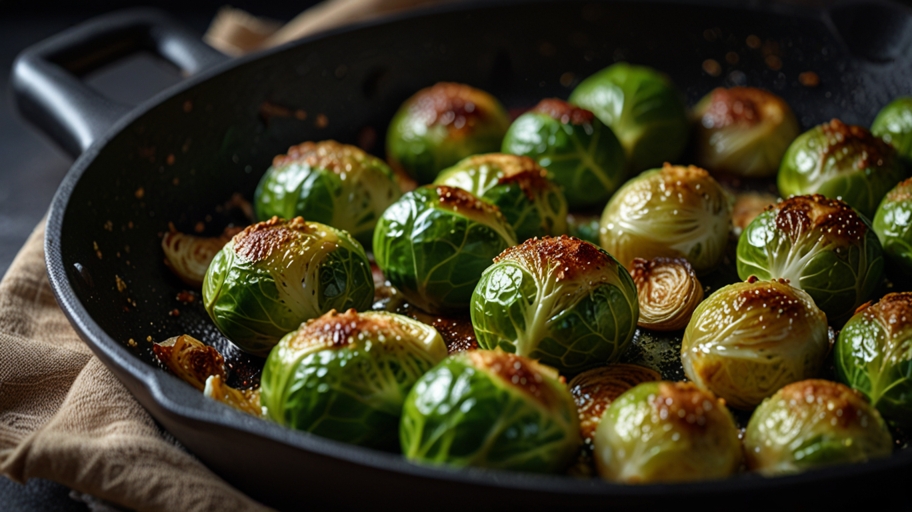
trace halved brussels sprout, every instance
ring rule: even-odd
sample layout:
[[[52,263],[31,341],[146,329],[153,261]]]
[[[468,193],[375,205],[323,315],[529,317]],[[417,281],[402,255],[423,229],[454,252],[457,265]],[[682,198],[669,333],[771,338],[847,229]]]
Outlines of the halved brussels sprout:
[[[908,282],[912,280],[912,177],[896,185],[884,198],[877,209],[873,223],[873,229],[882,245],[888,263],[887,272],[895,280]]]
[[[447,356],[447,349],[435,328],[404,316],[385,312],[358,312],[350,310],[342,313],[331,311],[320,317],[309,321],[284,337],[269,354],[262,372],[261,403],[269,417],[280,424],[344,442],[382,448],[396,448],[399,420],[406,397],[417,379]]]
[[[602,215],[600,234],[601,246],[629,269],[635,256],[647,259],[659,257],[683,257],[689,261],[698,274],[713,270],[724,255],[731,224],[731,206],[726,191],[704,170],[693,166],[685,167],[666,164],[663,168],[646,171],[629,181],[611,198]]]
[[[839,380],[864,394],[883,416],[904,426],[912,426],[912,325],[912,292],[889,293],[873,305],[866,306],[852,317],[840,332],[833,352]]]
[[[411,303],[427,312],[464,311],[468,306],[474,289],[484,270],[495,256],[516,243],[515,233],[496,207],[482,201],[470,193],[458,188],[441,185],[422,187],[406,194],[384,212],[375,230],[373,249],[376,263],[390,282]]]
[[[434,183],[461,188],[498,207],[505,218],[512,226],[519,242],[532,237],[563,234],[566,230],[567,203],[559,187],[547,179],[547,172],[530,158],[519,156],[493,153],[469,157],[441,172]]]
[[[500,150],[502,139],[510,123],[507,112],[497,99],[485,92],[463,84],[441,82],[431,87],[423,89],[411,97],[402,105],[393,118],[389,127],[386,142],[387,158],[393,168],[403,171],[422,184],[432,183],[439,171],[455,164],[462,159],[475,154],[495,152]]]
[[[594,74],[582,81],[570,95],[569,102],[591,111],[605,124],[610,127],[625,149],[629,169],[636,172],[676,160],[682,153],[688,141],[690,127],[686,107],[680,94],[666,76],[651,68],[623,63],[617,63]]]
[[[174,274],[187,284],[194,287],[201,286],[210,263],[215,256],[233,236],[243,229],[229,226],[224,231],[222,235],[214,237],[203,237],[182,233],[172,230],[165,234],[162,240],[162,248],[165,255],[165,264]]]
[[[861,127],[844,124],[836,118],[802,134],[790,145],[782,161],[777,178],[778,188],[783,197],[807,194],[821,194],[827,197],[841,199],[867,217],[872,218],[881,200],[887,192],[907,175],[893,147]]]
[[[225,371],[224,358],[216,349],[189,335],[184,334],[166,339],[165,341],[156,343],[152,346],[153,352],[161,363],[167,367],[175,376],[199,390],[204,390],[208,379],[212,376],[225,377]]]
[[[642,366],[629,364],[613,364],[585,371],[572,379],[568,385],[577,407],[579,414],[581,433],[584,441],[590,448],[595,436],[596,430],[606,408],[623,393],[642,383],[662,380],[660,374],[653,370]]]
[[[635,331],[638,314],[636,288],[628,272],[608,254],[590,243],[564,235],[530,240],[504,251],[483,274],[472,296],[471,317],[479,347],[489,349],[500,348],[508,352],[536,359],[567,374],[574,374],[593,366],[615,361],[623,354]]]
[[[225,378],[221,375],[215,374],[209,376],[205,382],[205,386],[203,392],[204,396],[256,417],[263,417],[263,412],[260,402],[260,389],[238,389],[227,385]]]
[[[891,144],[897,151],[902,159],[908,164],[912,164],[912,97],[900,97],[888,104],[878,113],[871,127],[871,131],[874,135],[882,137],[886,142]]]
[[[805,292],[788,284],[785,280],[761,281],[752,279],[747,282],[733,284],[719,289],[698,306],[684,333],[681,350],[681,359],[686,376],[703,389],[707,389],[724,399],[732,408],[751,409],[786,384],[817,376],[822,368],[829,348],[828,331],[825,315],[816,307],[812,298]]]
[[[623,181],[626,175],[624,150],[612,131],[594,116],[590,111],[575,107],[559,99],[545,99],[528,112],[518,117],[509,128],[503,140],[502,152],[531,157],[548,170],[548,177],[560,185],[569,204],[576,210],[603,206]]]
[[[693,109],[696,120],[696,141],[695,152],[698,165],[715,172],[726,172],[745,177],[766,177],[775,175],[787,148],[800,133],[798,122],[790,108],[779,96],[761,89],[749,87],[716,88],[705,96]]]
[[[419,379],[405,401],[400,428],[400,439],[403,453],[409,460],[460,466],[473,466],[534,472],[555,472],[566,468],[573,459],[580,444],[579,426],[576,407],[567,387],[559,379],[556,371],[529,359],[499,351],[478,350],[450,356]]]
[[[400,197],[401,193],[391,170],[383,161],[356,147],[331,141],[307,142],[288,148],[288,154],[276,156],[272,165],[259,182],[255,194],[255,206],[257,217],[263,221],[272,217],[291,218],[297,216],[347,231],[363,245],[370,246],[375,224],[383,211]]]
[[[810,379],[787,385],[762,403],[752,415],[744,435],[744,445],[747,464],[750,469],[768,476],[793,473],[829,465],[859,462],[874,458],[890,456],[892,449],[892,438],[884,422],[876,410],[867,403],[861,395],[841,384],[824,380]]]
[[[659,331],[672,331],[685,328],[697,306],[704,298],[703,287],[687,260],[682,258],[657,258],[650,260],[635,258],[632,265],[631,276],[636,285],[639,308],[638,326]]]
[[[881,245],[865,219],[843,202],[817,194],[806,196],[796,196],[776,204],[755,218],[740,236],[737,249],[737,270],[742,280],[754,275],[763,280],[782,278],[807,292],[833,325],[838,327],[850,317],[858,306],[868,300],[882,279],[884,263]]]
[[[299,217],[289,220],[274,217],[270,220],[254,224],[235,236],[214,258],[205,276],[202,292],[205,308],[218,329],[238,347],[252,354],[265,356],[281,337],[298,327],[301,322],[317,317],[332,309],[367,309],[373,300],[374,288],[370,265],[362,246],[346,232],[320,223],[308,222]]]
[[[607,408],[595,433],[594,450],[599,472],[603,479],[615,482],[643,484],[647,483],[692,481],[727,477],[737,471],[741,461],[741,446],[736,425],[723,401],[689,383],[663,382],[643,383],[624,393]]]

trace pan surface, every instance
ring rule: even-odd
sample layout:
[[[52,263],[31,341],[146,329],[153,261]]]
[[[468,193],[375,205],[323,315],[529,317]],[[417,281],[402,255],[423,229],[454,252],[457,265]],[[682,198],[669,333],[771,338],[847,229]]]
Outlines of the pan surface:
[[[231,218],[229,203],[236,193],[248,199],[274,155],[301,141],[331,139],[357,144],[381,156],[386,125],[401,102],[417,90],[439,81],[459,81],[487,90],[512,109],[528,108],[544,97],[566,97],[580,79],[619,60],[652,66],[668,74],[692,104],[715,86],[749,85],[767,88],[786,98],[805,128],[835,117],[867,127],[878,110],[896,96],[912,92],[912,18],[906,9],[883,3],[848,3],[826,10],[773,7],[763,9],[687,3],[550,1],[485,4],[412,14],[382,23],[341,30],[217,67],[176,86],[127,114],[77,160],[54,199],[46,239],[49,275],[60,304],[82,337],[162,425],[219,475],[256,499],[281,508],[299,508],[315,502],[330,506],[357,507],[369,495],[370,504],[453,509],[469,506],[611,506],[619,508],[672,505],[688,498],[719,499],[726,505],[780,503],[784,492],[797,504],[819,505],[895,497],[912,468],[912,452],[903,449],[888,459],[771,480],[744,474],[729,480],[682,485],[621,486],[590,480],[479,470],[454,470],[411,465],[398,456],[333,442],[250,417],[208,399],[156,366],[151,343],[186,332],[218,348],[230,363],[232,384],[255,380],[261,361],[238,352],[212,325],[200,303],[177,300],[186,287],[165,267],[159,241],[172,223],[179,231],[217,234]],[[801,86],[798,75],[811,70],[820,77],[817,87]]]

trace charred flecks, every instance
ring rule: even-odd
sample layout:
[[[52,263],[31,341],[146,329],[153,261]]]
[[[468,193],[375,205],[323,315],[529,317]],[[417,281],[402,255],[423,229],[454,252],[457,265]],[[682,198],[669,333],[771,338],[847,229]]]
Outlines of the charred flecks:
[[[287,154],[276,156],[273,160],[273,166],[279,168],[295,164],[317,169],[324,169],[339,174],[351,172],[355,165],[359,165],[368,155],[358,148],[331,140],[315,142],[309,141],[290,147]]]
[[[564,124],[583,125],[592,123],[595,116],[591,111],[580,108],[560,99],[551,98],[541,100],[531,111],[537,113],[545,114]]]
[[[474,365],[479,368],[488,370],[510,385],[520,389],[541,403],[544,407],[550,407],[559,402],[560,398],[548,384],[544,372],[550,370],[535,361],[513,354],[498,350],[494,351],[471,351],[466,353]]]
[[[826,231],[829,236],[847,243],[861,243],[868,228],[862,219],[852,208],[842,201],[837,199],[830,199],[818,194],[802,196],[796,196],[783,201],[774,207],[779,210],[775,218],[777,228],[788,234],[793,241],[807,231],[817,229]]]
[[[240,233],[234,237],[234,251],[239,255],[252,262],[256,262],[266,259],[275,251],[280,249],[300,235],[309,231],[309,227],[302,217],[298,217],[288,220],[281,219],[274,216],[269,220],[249,226]]]
[[[595,272],[606,266],[614,264],[612,258],[593,244],[568,235],[562,235],[557,237],[532,238],[518,245],[506,249],[501,254],[494,258],[495,263],[508,259],[522,260],[532,263],[532,268],[553,268],[558,280],[574,279],[591,272]]]
[[[879,137],[874,136],[865,128],[854,125],[848,125],[837,119],[833,119],[828,123],[821,125],[821,130],[826,140],[821,162],[832,156],[838,157],[845,153],[852,154],[855,160],[854,167],[859,170],[874,166],[883,166],[884,162],[895,157],[895,149]]]

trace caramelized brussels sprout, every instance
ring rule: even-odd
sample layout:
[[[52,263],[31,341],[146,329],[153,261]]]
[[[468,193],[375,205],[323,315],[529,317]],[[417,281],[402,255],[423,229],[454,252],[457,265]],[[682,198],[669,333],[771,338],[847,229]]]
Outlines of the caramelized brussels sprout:
[[[165,263],[168,268],[185,283],[194,287],[201,286],[210,263],[215,256],[234,235],[241,231],[241,228],[230,227],[225,229],[222,235],[215,237],[203,237],[182,233],[172,230],[165,234],[162,240],[162,248],[165,255]]]
[[[635,286],[627,271],[607,253],[590,243],[564,235],[530,240],[508,249],[494,259],[494,264],[485,270],[472,296],[471,317],[479,347],[488,349],[499,348],[511,353],[536,359],[567,374],[574,374],[593,366],[615,361],[623,354],[635,331],[638,312]]]
[[[856,392],[841,384],[824,380],[811,379],[789,384],[761,404],[752,415],[744,434],[744,445],[747,464],[750,469],[768,476],[793,473],[830,465],[865,461],[872,458],[889,456],[892,451],[892,438],[879,413]]]
[[[359,313],[351,310],[342,313],[333,311],[309,321],[284,337],[269,354],[262,372],[261,403],[269,417],[280,424],[344,442],[381,448],[395,448],[401,411],[407,395],[418,379],[447,356],[447,350],[441,337],[434,328],[405,316],[384,312]]]
[[[559,99],[544,99],[530,111],[518,117],[509,128],[503,140],[502,152],[531,157],[548,170],[549,178],[561,186],[569,204],[576,210],[592,207],[602,207],[624,180],[626,172],[624,150],[612,131],[594,116],[590,111],[575,107]]]
[[[875,214],[873,224],[873,229],[882,245],[888,264],[887,271],[895,280],[908,282],[912,281],[912,177],[898,184],[884,197]]]
[[[576,404],[579,414],[581,432],[584,442],[590,446],[594,439],[596,430],[606,408],[623,393],[642,383],[662,380],[660,374],[654,370],[641,366],[629,364],[613,364],[588,370],[578,375],[571,380],[568,386]]]
[[[723,256],[728,239],[731,223],[731,206],[726,191],[704,170],[693,166],[685,167],[666,164],[663,168],[650,170],[627,182],[612,198],[603,212],[600,231],[601,246],[629,269],[635,256],[649,259],[657,257],[683,257],[689,261],[698,274],[714,269]]]
[[[562,234],[566,231],[567,203],[559,187],[547,179],[547,172],[530,158],[512,155],[493,153],[466,158],[454,166],[442,171],[434,183],[461,188],[498,207],[505,218],[512,225],[518,241],[523,241],[531,237]]]
[[[167,367],[175,376],[199,390],[204,390],[208,379],[213,376],[225,377],[224,357],[214,348],[187,334],[166,339],[168,340],[152,345],[153,352],[161,363]]]
[[[872,134],[883,138],[885,142],[890,143],[897,151],[899,155],[908,165],[912,165],[912,97],[899,97],[880,110],[873,123],[871,129]]]
[[[724,399],[732,408],[751,409],[784,385],[818,375],[823,365],[829,346],[826,318],[807,293],[782,281],[760,281],[752,279],[747,282],[733,284],[719,289],[698,306],[684,333],[681,350],[681,358],[686,376],[703,389],[707,389]]]
[[[704,298],[703,286],[697,278],[690,264],[684,258],[657,258],[650,260],[635,258],[632,265],[631,275],[636,285],[640,315],[637,323],[641,327],[661,331],[672,331],[685,328],[697,306]]]
[[[499,151],[503,137],[510,123],[508,114],[496,98],[485,92],[463,84],[451,83],[439,83],[415,94],[403,104],[393,118],[389,127],[386,142],[387,158],[393,168],[403,171],[422,184],[432,183],[439,171],[455,164],[460,160],[471,155]]]
[[[643,383],[624,393],[610,405],[604,414],[595,433],[594,451],[600,475],[606,480],[627,483],[679,482],[721,478],[734,474],[741,462],[741,445],[734,420],[722,401],[691,383],[677,383],[664,381]]]
[[[555,472],[566,468],[573,459],[580,444],[579,426],[576,408],[566,385],[559,381],[557,372],[532,360],[499,351],[478,350],[451,356],[421,377],[409,393],[404,406],[400,428],[400,440],[404,455],[410,460],[458,466],[473,466],[534,472]]]
[[[745,177],[766,177],[775,175],[787,148],[800,132],[798,122],[788,105],[778,96],[765,90],[749,87],[734,87],[729,89],[717,88],[705,96],[694,108],[694,114],[697,120],[695,153],[698,165],[715,172],[726,172]]]
[[[266,355],[282,336],[298,327],[301,322],[317,317],[332,309],[367,309],[373,300],[374,288],[370,266],[363,248],[346,232],[318,223],[304,221],[300,216],[288,221],[274,217],[270,220],[250,226],[236,236],[217,253],[205,276],[202,292],[205,308],[218,329],[238,347],[255,355]]]
[[[262,220],[276,216],[287,219],[297,216],[347,231],[363,245],[370,246],[375,224],[383,211],[400,197],[401,193],[391,170],[383,161],[355,147],[331,141],[307,142],[289,148],[288,154],[276,156],[272,165],[260,181],[255,193],[255,206],[257,217]]]
[[[839,380],[864,394],[885,418],[905,426],[912,426],[912,382],[909,377],[912,373],[912,292],[889,293],[876,303],[863,308],[851,318],[840,332],[834,350],[837,375]]]
[[[740,236],[737,249],[737,265],[739,277],[746,279],[753,275],[763,280],[783,278],[808,293],[834,326],[839,326],[851,316],[857,307],[867,301],[882,279],[884,263],[881,245],[865,219],[843,202],[816,194],[807,196],[796,196],[781,202],[756,217]]]
[[[664,75],[650,68],[622,63],[617,63],[592,75],[581,82],[570,95],[569,102],[591,111],[605,124],[610,127],[625,149],[629,169],[636,172],[676,160],[682,153],[688,141],[689,133],[689,122],[686,108],[679,93]]]
[[[818,193],[830,198],[841,199],[867,217],[872,218],[878,205],[885,194],[907,175],[892,146],[861,127],[844,124],[836,118],[802,134],[790,145],[782,161],[777,178],[778,187],[783,197]]]
[[[458,188],[439,185],[422,187],[406,194],[383,213],[375,231],[373,248],[376,263],[390,282],[411,303],[428,312],[463,311],[468,307],[474,289],[484,270],[495,256],[516,243],[514,232],[497,208],[480,200],[470,193]]]

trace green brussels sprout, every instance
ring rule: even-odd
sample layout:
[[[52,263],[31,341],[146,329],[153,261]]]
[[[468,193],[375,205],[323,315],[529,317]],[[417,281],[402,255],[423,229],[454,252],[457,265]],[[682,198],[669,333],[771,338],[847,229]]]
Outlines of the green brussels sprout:
[[[570,95],[569,102],[591,111],[605,124],[610,127],[625,149],[629,169],[636,172],[658,166],[680,157],[688,142],[690,126],[686,107],[674,85],[662,74],[650,68],[622,63],[617,63],[590,76],[581,82]]]
[[[834,326],[841,325],[851,316],[857,307],[868,300],[882,279],[884,262],[881,244],[865,219],[843,202],[817,194],[805,196],[796,196],[778,203],[757,216],[740,235],[737,248],[737,273],[743,279],[755,276],[763,280],[782,278],[789,280],[791,284],[806,291]]]
[[[871,129],[872,134],[883,138],[885,142],[890,143],[897,151],[899,155],[907,165],[912,165],[912,97],[899,97],[880,110],[873,123]]]
[[[856,392],[841,384],[824,380],[810,379],[787,385],[763,402],[754,412],[746,428],[744,439],[745,458],[748,468],[768,476],[793,473],[835,464],[859,462],[874,458],[890,456],[892,449],[892,438],[880,414]]]
[[[873,305],[866,306],[853,316],[840,332],[834,350],[834,354],[837,376],[839,380],[865,395],[884,417],[906,427],[912,426],[912,383],[909,378],[912,373],[912,292],[889,293]]]
[[[402,195],[392,172],[382,160],[368,154],[356,147],[332,141],[306,142],[288,149],[288,154],[275,157],[273,164],[259,182],[254,199],[256,215],[261,221],[276,216],[283,218],[301,216],[311,221],[323,223],[347,231],[366,247],[370,245],[375,224],[384,210]]]
[[[497,99],[485,92],[463,84],[442,82],[420,91],[408,99],[395,114],[389,127],[386,141],[387,159],[393,168],[407,174],[422,184],[432,183],[439,171],[455,164],[461,159],[476,154],[500,151],[502,139],[510,123],[507,112]]]
[[[724,399],[729,406],[740,409],[752,409],[784,385],[818,375],[823,366],[829,347],[828,329],[825,316],[806,292],[791,286],[785,280],[761,281],[752,278],[747,282],[731,284],[718,290],[698,305],[684,333],[681,350],[681,360],[686,376],[701,388],[709,390]]]
[[[472,293],[484,270],[495,256],[516,243],[515,233],[496,207],[480,200],[470,193],[458,188],[439,185],[422,187],[407,193],[384,212],[375,230],[373,247],[376,263],[390,283],[412,304],[430,313],[464,311],[469,305]]]
[[[666,164],[663,168],[646,171],[628,182],[611,198],[602,215],[600,231],[600,245],[629,270],[634,258],[685,257],[699,275],[715,268],[724,255],[731,225],[731,205],[727,192],[704,170],[693,166],[685,167]]]
[[[555,472],[565,469],[573,460],[581,443],[576,406],[566,386],[558,378],[557,372],[532,360],[499,351],[476,350],[450,356],[419,379],[406,399],[400,425],[400,440],[403,453],[409,460],[457,466],[472,466],[533,472]]]
[[[867,217],[871,219],[885,194],[907,175],[893,147],[861,127],[844,124],[836,118],[802,134],[790,145],[783,158],[777,177],[778,188],[783,197],[818,193],[830,198],[841,199]]]
[[[745,177],[768,177],[776,174],[785,152],[791,143],[800,133],[798,122],[789,106],[778,96],[765,90],[749,87],[734,87],[729,89],[717,88],[705,96],[694,108],[694,115],[697,120],[695,153],[697,164],[714,172],[726,172]]]
[[[238,347],[252,354],[265,356],[281,337],[298,327],[301,322],[317,317],[333,309],[367,309],[373,301],[374,285],[370,265],[363,249],[347,232],[316,222],[306,222],[300,216],[290,220],[274,218],[248,227],[238,234],[217,253],[207,271],[203,282],[202,293],[205,308],[218,329]]]
[[[615,134],[589,111],[575,107],[559,99],[545,99],[530,111],[518,117],[509,128],[503,140],[502,152],[531,157],[548,170],[549,178],[561,186],[569,204],[576,210],[603,206],[625,178],[625,160],[624,151]]]
[[[399,422],[403,405],[410,390],[418,379],[447,356],[447,349],[441,337],[433,327],[401,315],[385,312],[358,312],[349,310],[343,313],[333,311],[309,321],[282,338],[269,354],[262,372],[261,403],[268,417],[283,425],[339,441],[380,448],[397,448]]]
[[[483,274],[472,296],[470,313],[479,347],[488,349],[499,348],[511,353],[536,359],[567,374],[574,374],[593,366],[615,361],[624,353],[634,333],[639,313],[636,286],[627,271],[608,254],[590,243],[564,235],[530,240],[504,251]]]
[[[882,245],[888,264],[887,271],[895,280],[908,282],[912,280],[912,177],[898,184],[891,190],[887,194],[881,202],[874,217],[873,229]]]
[[[605,412],[595,432],[594,451],[599,473],[603,479],[614,482],[633,483],[679,482],[723,478],[736,473],[741,461],[741,445],[734,419],[722,401],[691,383],[661,381],[643,383],[624,393],[612,402]]]

